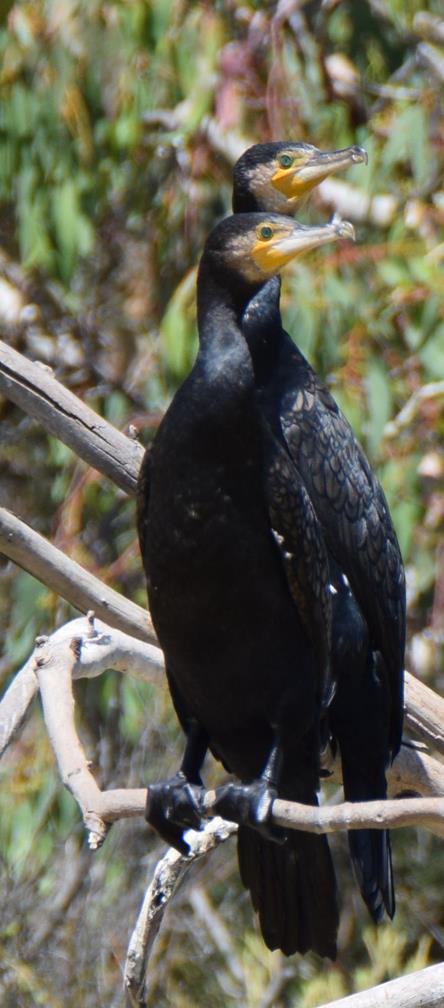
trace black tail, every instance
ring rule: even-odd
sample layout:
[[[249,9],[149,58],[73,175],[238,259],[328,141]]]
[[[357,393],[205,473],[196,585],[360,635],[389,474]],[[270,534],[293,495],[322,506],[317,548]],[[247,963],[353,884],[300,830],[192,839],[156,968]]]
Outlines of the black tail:
[[[285,955],[312,950],[333,960],[336,956],[336,937],[338,925],[338,913],[334,869],[326,836],[320,836],[289,830],[283,845],[264,838],[255,830],[248,827],[240,827],[238,833],[238,853],[241,878],[245,887],[250,891],[254,908],[258,913],[264,941],[270,950],[281,949]]]
[[[386,799],[385,769],[390,760],[389,734],[390,728],[390,694],[384,662],[380,653],[372,650],[369,644],[367,628],[351,593],[337,580],[337,593],[335,597],[333,670],[336,681],[336,693],[330,708],[330,722],[333,736],[340,748],[345,800],[353,802]],[[348,832],[349,848],[356,878],[363,898],[373,919],[377,923],[384,917],[384,909],[391,918],[395,913],[395,903],[389,831],[373,830],[358,830]]]
[[[390,836],[387,830],[357,830],[348,832],[349,848],[355,874],[362,896],[375,923],[379,923],[384,918],[384,910],[392,919],[395,912],[395,899],[391,855]],[[346,799],[350,800],[346,794]]]
[[[389,756],[387,744],[382,744],[380,727],[384,720],[384,714],[381,708],[378,713],[370,704],[360,718],[356,707],[347,725],[337,732],[341,755],[344,795],[346,801],[357,802],[385,799],[387,795],[385,769]],[[374,921],[378,923],[382,920],[385,910],[391,919],[395,914],[395,900],[389,831],[365,829],[348,832],[349,847],[355,875],[363,898]]]

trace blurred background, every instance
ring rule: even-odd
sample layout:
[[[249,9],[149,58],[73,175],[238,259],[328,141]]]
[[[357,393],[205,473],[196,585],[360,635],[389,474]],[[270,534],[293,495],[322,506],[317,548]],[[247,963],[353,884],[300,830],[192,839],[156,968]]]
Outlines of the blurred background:
[[[3,339],[32,359],[43,361],[72,390],[123,431],[134,424],[147,444],[178,383],[195,359],[195,268],[208,230],[230,210],[232,164],[250,143],[272,139],[306,140],[326,149],[358,143],[368,150],[369,163],[324,184],[301,216],[307,223],[327,219],[336,207],[356,225],[357,245],[322,250],[287,270],[283,291],[284,322],[343,407],[385,487],[407,567],[409,606],[408,669],[442,692],[444,589],[444,24],[440,0],[287,0],[283,2],[162,0],[40,0],[12,3],[0,3],[0,329]],[[117,823],[99,854],[87,852],[76,805],[61,787],[37,704],[23,733],[2,761],[0,809],[0,994],[4,1008],[122,1006],[122,963],[143,890],[163,847],[143,823]],[[149,984],[150,1005],[268,1008],[307,1008],[444,958],[443,844],[424,831],[397,831],[393,838],[398,904],[395,923],[374,929],[356,893],[343,836],[333,842],[343,908],[337,964],[311,957],[286,959],[265,949],[238,877],[233,840],[195,868],[168,913],[154,953]],[[134,504],[5,399],[0,398],[0,501],[108,584],[145,606],[146,596],[135,534]],[[167,691],[110,674],[76,686],[82,736],[100,781],[107,787],[140,786],[176,770],[183,745]],[[42,585],[0,556],[0,682],[4,687],[31,651],[34,638],[72,617],[73,610]]]

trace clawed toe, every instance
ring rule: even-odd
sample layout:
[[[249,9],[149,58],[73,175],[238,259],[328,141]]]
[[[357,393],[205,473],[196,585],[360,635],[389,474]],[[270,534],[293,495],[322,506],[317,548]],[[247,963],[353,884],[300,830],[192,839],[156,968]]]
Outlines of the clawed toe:
[[[181,853],[187,855],[190,850],[188,843],[183,839],[183,832],[190,828],[200,830],[202,823],[202,809],[204,790],[201,785],[191,784],[180,771],[176,776],[168,781],[150,786],[148,790],[145,817],[148,822],[161,836],[169,845],[174,847]]]
[[[214,807],[216,813],[227,819],[242,825],[247,825],[256,829],[267,838],[279,843],[284,843],[286,835],[283,829],[273,826],[271,820],[273,800],[278,796],[276,790],[263,780],[259,780],[247,785],[230,783],[217,789]]]

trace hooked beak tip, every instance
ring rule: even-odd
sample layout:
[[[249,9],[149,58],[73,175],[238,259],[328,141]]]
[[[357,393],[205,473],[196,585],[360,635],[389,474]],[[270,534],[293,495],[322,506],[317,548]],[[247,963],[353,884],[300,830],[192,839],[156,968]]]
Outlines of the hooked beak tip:
[[[368,155],[366,150],[362,147],[355,145],[351,150],[352,161],[355,163],[362,163],[368,166]]]
[[[350,239],[355,242],[355,229],[351,222],[342,219],[338,214],[335,213],[330,223],[333,226],[338,237],[344,239]]]

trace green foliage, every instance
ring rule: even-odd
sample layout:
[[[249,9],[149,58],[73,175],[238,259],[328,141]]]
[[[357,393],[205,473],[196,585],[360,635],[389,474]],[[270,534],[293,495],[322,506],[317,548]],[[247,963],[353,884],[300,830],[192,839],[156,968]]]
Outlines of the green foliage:
[[[354,166],[345,179],[357,197],[356,245],[333,246],[300,262],[285,276],[282,301],[285,326],[330,385],[381,476],[407,564],[411,588],[410,629],[434,641],[442,630],[442,574],[436,561],[444,527],[443,396],[426,397],[391,436],[387,426],[416,391],[444,378],[442,191],[444,109],[441,80],[414,55],[419,38],[413,17],[421,10],[442,18],[441,0],[387,0],[382,6],[363,0],[326,4],[302,3],[290,19],[275,3],[177,0],[89,0],[50,2],[0,3],[0,225],[5,255],[23,268],[23,299],[34,311],[9,326],[10,340],[33,359],[41,357],[71,387],[122,430],[133,422],[149,442],[175,386],[188,372],[196,351],[194,288],[197,261],[209,228],[229,210],[233,152],[251,142],[288,136],[331,148],[358,142],[368,150],[369,166]],[[5,1006],[120,1004],[121,966],[145,881],[161,849],[142,824],[118,823],[95,857],[83,849],[77,808],[60,788],[38,708],[1,766],[0,833],[3,890],[0,943],[7,970],[0,987]],[[437,840],[399,830],[394,840],[398,910],[394,923],[377,931],[368,924],[355,894],[344,844],[336,844],[343,903],[343,938],[336,967],[309,956],[289,962],[263,948],[246,895],[241,893],[232,842],[196,868],[179,894],[155,946],[148,1001],[159,1008],[201,1005],[259,1007],[272,989],[275,1008],[295,1004],[308,1008],[441,958],[440,946],[430,939],[444,928],[440,895],[444,865]],[[146,595],[135,540],[134,504],[4,400],[0,402],[2,500],[98,576],[143,605]],[[182,744],[167,692],[110,674],[76,686],[82,735],[98,776],[108,786],[137,786],[175,771]],[[28,656],[34,637],[67,618],[68,607],[29,575],[3,565],[0,616],[4,648],[1,676],[5,681]],[[70,866],[80,873],[62,916],[39,948],[31,938],[51,913]],[[331,208],[315,199],[300,215],[311,222],[327,216]],[[197,914],[193,886],[207,893],[206,916]]]

